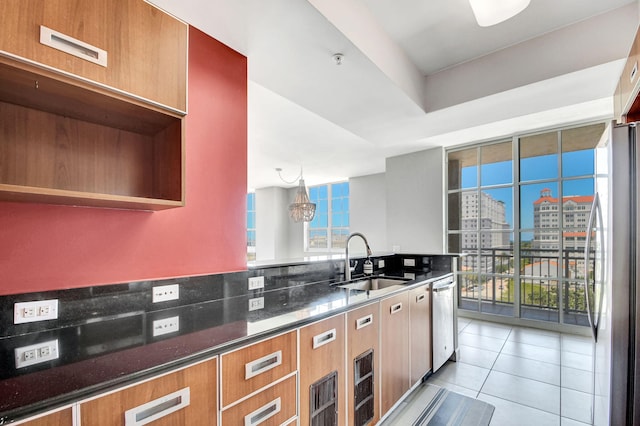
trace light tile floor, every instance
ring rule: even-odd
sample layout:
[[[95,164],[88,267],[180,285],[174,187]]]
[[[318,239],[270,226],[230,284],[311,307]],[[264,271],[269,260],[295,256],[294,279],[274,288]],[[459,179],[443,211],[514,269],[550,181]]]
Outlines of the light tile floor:
[[[460,318],[458,322],[460,357],[458,362],[448,362],[425,383],[444,387],[452,391],[485,401],[496,407],[490,426],[534,425],[539,426],[583,426],[590,423],[592,407],[592,359],[593,344],[590,338],[528,328]],[[407,402],[409,406],[420,399],[410,397]]]

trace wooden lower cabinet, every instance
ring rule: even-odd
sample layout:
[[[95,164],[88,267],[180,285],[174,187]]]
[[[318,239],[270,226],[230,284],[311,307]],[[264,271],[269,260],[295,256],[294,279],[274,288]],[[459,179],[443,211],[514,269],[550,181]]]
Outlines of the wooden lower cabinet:
[[[80,408],[82,426],[109,426],[124,425],[129,426],[146,424],[151,421],[154,426],[194,426],[199,425],[208,426],[217,424],[217,357],[124,389],[81,403]]]
[[[345,324],[345,315],[341,314],[303,327],[299,330],[300,346],[300,389],[299,393],[300,415],[300,425],[307,425],[312,424],[345,425],[345,411],[346,398],[344,394],[345,384],[345,340],[344,336]]]
[[[44,415],[18,424],[25,426],[73,426],[73,421],[72,408],[69,407],[65,409]]]
[[[430,285],[424,285],[409,291],[410,317],[409,325],[410,329],[410,354],[411,376],[411,385],[417,384],[432,367],[432,359],[431,300],[431,296]]]
[[[241,425],[254,426],[260,425],[262,426],[281,425],[295,418],[297,414],[296,404],[297,400],[296,395],[296,376],[294,375],[287,379],[268,388],[261,391],[255,395],[227,409],[222,412],[222,425],[229,426]]]
[[[410,371],[409,338],[409,292],[402,293],[382,300],[380,304],[381,350],[381,412],[385,413],[410,389]]]
[[[297,331],[293,331],[252,344],[222,355],[221,360],[221,408],[224,408],[260,389],[281,379],[297,370]]]
[[[378,387],[380,380],[379,343],[379,303],[374,303],[348,312],[346,317],[347,341],[347,418],[348,424],[357,426],[373,424],[380,419],[380,409]]]

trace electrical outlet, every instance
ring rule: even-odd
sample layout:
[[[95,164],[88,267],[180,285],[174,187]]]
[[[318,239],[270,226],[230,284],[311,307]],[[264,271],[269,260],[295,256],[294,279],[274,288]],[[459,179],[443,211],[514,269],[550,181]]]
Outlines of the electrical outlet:
[[[14,324],[26,323],[47,320],[58,319],[58,299],[49,299],[51,300],[46,300],[26,302],[19,302],[14,304]]]
[[[264,297],[259,297],[257,298],[253,298],[249,300],[249,311],[259,310],[264,308]]]
[[[264,276],[260,276],[256,277],[250,277],[248,280],[248,289],[251,290],[260,289],[264,288]]]
[[[169,318],[153,321],[153,335],[154,337],[179,331],[179,316],[175,316]]]
[[[15,365],[17,369],[53,360],[59,358],[58,339],[53,340],[23,347],[15,348],[14,352],[15,360]]]
[[[411,279],[411,280],[415,279],[416,276],[415,273],[410,273],[406,272],[403,274],[404,278]]]
[[[378,262],[378,268],[381,269],[385,267],[385,261],[382,259],[381,258]]]
[[[403,265],[407,267],[415,267],[415,259],[411,258],[406,258],[404,259],[403,260]]]
[[[179,300],[179,284],[172,284],[174,285],[156,286],[152,288],[152,299],[153,303],[175,300]]]

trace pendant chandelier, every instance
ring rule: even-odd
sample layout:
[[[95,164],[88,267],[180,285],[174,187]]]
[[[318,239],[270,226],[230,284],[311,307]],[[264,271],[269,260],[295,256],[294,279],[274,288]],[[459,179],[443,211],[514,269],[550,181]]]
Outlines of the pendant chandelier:
[[[282,169],[278,168],[276,170],[279,175],[281,180],[286,183],[291,184],[299,179],[299,185],[293,203],[290,204],[288,209],[290,218],[295,222],[308,222],[312,221],[315,215],[316,205],[315,203],[311,203],[309,198],[303,177],[302,168],[300,174],[297,178],[290,182],[283,179],[280,173]]]

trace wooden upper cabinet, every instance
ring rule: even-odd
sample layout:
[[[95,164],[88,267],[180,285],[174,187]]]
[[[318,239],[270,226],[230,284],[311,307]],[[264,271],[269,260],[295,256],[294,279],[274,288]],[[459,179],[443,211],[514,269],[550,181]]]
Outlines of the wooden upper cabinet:
[[[187,25],[142,0],[5,0],[0,3],[0,14],[3,18],[3,24],[0,30],[0,51],[88,80],[178,111],[186,112],[187,50],[188,29]],[[61,46],[62,50],[41,43],[41,36],[46,40],[53,40],[54,46]],[[106,51],[106,66],[95,62],[98,57],[102,59]]]
[[[184,127],[186,104],[187,25],[141,0],[8,0],[0,2],[0,15],[3,19],[0,35],[0,132],[3,136],[0,146],[0,201],[11,201],[149,210],[160,210],[185,206]],[[47,43],[52,42],[56,48],[41,43],[41,39]]]

